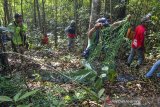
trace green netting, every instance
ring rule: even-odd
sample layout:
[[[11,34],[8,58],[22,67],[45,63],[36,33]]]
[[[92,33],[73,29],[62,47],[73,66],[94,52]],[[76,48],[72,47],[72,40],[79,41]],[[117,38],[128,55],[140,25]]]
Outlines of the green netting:
[[[101,40],[95,48],[96,49],[92,49],[88,61],[90,63],[94,62],[95,59],[99,57],[101,53],[105,54],[105,57],[102,63],[104,65],[102,66],[107,66],[111,68],[109,69],[114,69],[115,67],[115,60],[117,53],[118,55],[119,49],[122,45],[124,42],[126,33],[130,25],[131,24],[127,21],[125,22],[124,22],[120,25],[117,27],[112,29],[111,27],[108,27],[102,30],[100,33]]]

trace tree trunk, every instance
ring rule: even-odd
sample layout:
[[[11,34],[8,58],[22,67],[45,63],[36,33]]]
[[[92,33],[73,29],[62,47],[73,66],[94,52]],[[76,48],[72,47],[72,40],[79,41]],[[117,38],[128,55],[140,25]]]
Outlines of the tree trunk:
[[[12,0],[10,0],[9,3],[9,8],[8,6],[9,14],[9,24],[12,19],[13,14],[12,7]]]
[[[41,31],[42,31],[41,18],[39,6],[38,0],[36,0],[36,4],[38,16],[38,22],[40,30]]]
[[[117,13],[116,17],[117,15],[117,19],[122,20],[124,17],[125,19],[126,13],[126,7],[127,1],[123,2],[119,1],[118,5],[119,4],[120,5],[121,3],[121,6],[117,9],[116,13]]]
[[[16,11],[16,7],[15,0],[14,1],[14,14]]]
[[[58,42],[57,44],[58,39],[57,34],[57,0],[55,0],[55,21],[54,30],[54,34],[55,40],[54,38],[55,42],[55,48],[57,48]]]
[[[36,29],[37,26],[37,22],[36,15],[37,17],[36,6],[36,0],[34,0],[34,8],[33,6],[34,12],[33,11],[34,15],[34,25]]]
[[[0,26],[2,26],[2,22],[0,18]]]
[[[23,0],[21,0],[21,13],[23,17]]]
[[[107,0],[104,0],[104,15],[108,14],[107,13]]]
[[[91,12],[92,4],[92,0],[90,0],[89,5],[90,3],[89,10],[89,15]]]
[[[7,26],[10,20],[9,13],[8,4],[8,0],[4,0],[3,6],[5,7],[3,7],[4,11],[4,22],[5,26]]]
[[[112,0],[110,0],[110,4],[109,2],[110,6],[110,18],[112,22]]]
[[[42,0],[42,10],[43,22],[42,28],[43,30],[43,34],[46,34],[46,25],[45,20],[46,22],[45,17],[45,4],[44,0]]]
[[[92,6],[90,18],[89,31],[94,25],[96,20],[99,18],[101,5],[101,0],[92,0]]]
[[[78,13],[77,9],[78,5],[77,0],[74,0],[74,19],[76,23],[75,27],[76,25],[76,33],[77,31],[77,26],[78,20],[77,22],[78,17]]]

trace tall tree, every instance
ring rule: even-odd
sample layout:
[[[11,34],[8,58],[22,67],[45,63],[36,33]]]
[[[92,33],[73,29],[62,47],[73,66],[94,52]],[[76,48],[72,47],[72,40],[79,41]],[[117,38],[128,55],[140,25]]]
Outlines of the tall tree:
[[[100,15],[101,1],[102,0],[92,0],[92,5],[90,18],[89,29],[90,29],[94,26],[95,22],[99,17]]]
[[[58,39],[57,34],[57,0],[55,0],[55,21],[54,30],[54,34],[55,40],[54,38],[55,42],[55,46],[57,49],[58,42],[57,44]]]
[[[9,14],[9,23],[12,19],[13,12],[12,7],[12,0],[9,0],[9,5],[8,3],[9,8],[8,6]]]
[[[15,0],[14,1],[14,7],[13,5],[14,9],[14,14],[16,11],[16,5]]]
[[[37,26],[37,22],[36,15],[37,17],[36,6],[36,0],[34,0],[34,4],[33,2],[34,6],[33,5],[34,13],[33,11],[34,16],[34,25],[36,29]]]
[[[23,0],[21,0],[21,13],[23,17]]]
[[[45,12],[45,4],[44,0],[42,0],[42,10],[43,22],[42,26],[43,32],[43,34],[46,34],[46,25]]]
[[[125,19],[126,11],[126,7],[127,1],[123,0],[120,0],[119,3],[119,8],[118,6],[116,13],[117,11],[117,19],[122,20],[124,17]]]
[[[107,0],[104,0],[104,15],[106,15],[107,9]]]
[[[88,11],[89,9],[89,15],[91,12],[92,4],[92,0],[89,0],[89,4],[90,4]]]
[[[40,13],[39,4],[38,0],[36,0],[36,4],[38,16],[38,22],[40,30],[42,31],[41,16]]]
[[[74,19],[76,23],[75,27],[76,25],[76,32],[77,30],[77,26],[78,20],[77,22],[78,17],[78,13],[77,8],[78,8],[78,4],[77,0],[74,0]]]
[[[110,0],[110,4],[109,2],[110,6],[110,18],[112,21],[112,0]]]
[[[4,23],[6,27],[7,25],[8,24],[10,20],[9,13],[8,4],[8,0],[4,0],[3,3],[4,8],[3,6],[4,14]]]

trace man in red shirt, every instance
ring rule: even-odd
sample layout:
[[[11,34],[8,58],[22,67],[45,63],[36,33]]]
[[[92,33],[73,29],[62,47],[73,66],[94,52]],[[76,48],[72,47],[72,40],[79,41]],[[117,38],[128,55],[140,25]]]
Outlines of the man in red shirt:
[[[135,30],[135,34],[132,41],[131,46],[131,52],[128,58],[127,64],[129,67],[132,62],[134,58],[135,54],[136,51],[138,54],[138,64],[136,66],[137,70],[142,63],[144,59],[144,42],[146,33],[146,29],[149,22],[150,22],[149,18],[145,17],[141,19],[141,24],[136,27]]]

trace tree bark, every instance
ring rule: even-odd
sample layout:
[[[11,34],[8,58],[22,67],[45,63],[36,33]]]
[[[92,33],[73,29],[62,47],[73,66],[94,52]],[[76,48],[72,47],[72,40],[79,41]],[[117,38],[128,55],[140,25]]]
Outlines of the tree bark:
[[[110,6],[110,18],[112,21],[112,0],[110,0],[110,4],[109,2]]]
[[[42,10],[43,22],[42,28],[43,30],[43,34],[46,34],[46,25],[45,12],[45,4],[44,0],[42,0]]]
[[[104,15],[108,14],[106,13],[107,11],[107,0],[104,0]]]
[[[16,7],[15,0],[14,1],[14,14],[16,11]]]
[[[36,4],[38,16],[38,22],[40,30],[41,31],[42,31],[41,18],[39,6],[39,4],[38,0],[36,0]]]
[[[99,18],[101,5],[101,0],[92,0],[92,6],[90,18],[89,29],[90,30],[94,25],[96,20]]]
[[[9,24],[12,19],[13,14],[12,7],[12,0],[10,0],[8,5],[9,7],[8,6],[9,14]]]
[[[125,18],[126,14],[126,7],[127,1],[123,2],[123,4],[120,0],[118,4],[121,5],[116,11],[117,15],[116,15],[118,20],[123,20],[121,19]]]
[[[92,4],[92,0],[90,0],[89,5],[90,3],[89,10],[89,15],[91,12]]]
[[[76,27],[76,33],[77,31],[77,26],[78,20],[77,22],[78,17],[78,13],[77,8],[78,8],[78,4],[77,0],[74,0],[74,19],[76,23],[75,25]]]
[[[33,6],[34,12],[33,11],[34,15],[34,25],[36,29],[37,26],[37,22],[36,15],[37,17],[36,6],[36,0],[34,0],[34,8]]]
[[[57,0],[55,0],[55,21],[54,30],[54,34],[55,40],[54,38],[55,42],[55,47],[56,49],[58,45],[57,40],[58,42],[57,31]]]
[[[23,17],[23,0],[21,0],[21,13]]]
[[[7,26],[10,20],[9,13],[8,4],[8,0],[4,0],[3,4],[4,8],[3,6],[4,12],[4,25]]]

